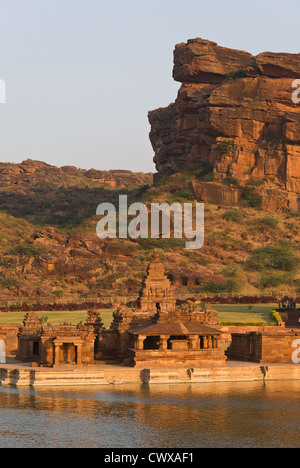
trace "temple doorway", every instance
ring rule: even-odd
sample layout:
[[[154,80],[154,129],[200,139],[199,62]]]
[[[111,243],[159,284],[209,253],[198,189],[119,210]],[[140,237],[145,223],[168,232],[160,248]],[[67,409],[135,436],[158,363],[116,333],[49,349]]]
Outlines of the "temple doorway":
[[[60,364],[76,364],[77,360],[76,346],[74,344],[70,343],[63,343],[60,348]]]
[[[33,356],[35,356],[35,357],[40,355],[40,342],[38,341],[34,341],[33,344]]]
[[[160,347],[160,337],[158,336],[148,336],[144,342],[144,350],[158,350]]]

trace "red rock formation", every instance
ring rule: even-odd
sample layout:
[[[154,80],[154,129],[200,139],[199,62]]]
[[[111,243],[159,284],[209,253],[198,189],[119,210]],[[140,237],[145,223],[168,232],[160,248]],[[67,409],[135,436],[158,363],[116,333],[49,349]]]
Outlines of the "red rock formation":
[[[267,52],[254,57],[246,52],[219,47],[216,43],[201,39],[193,39],[184,44],[177,45],[174,54],[174,78],[182,83],[176,102],[165,108],[156,110],[149,113],[151,128],[150,138],[155,154],[154,161],[159,174],[164,175],[191,170],[204,162],[210,164],[213,169],[216,181],[221,181],[230,176],[239,180],[242,187],[255,181],[266,180],[257,191],[262,198],[262,208],[269,210],[300,210],[300,106],[292,101],[293,81],[300,76],[300,54],[271,53]],[[202,193],[201,185],[197,189],[197,194]],[[205,194],[201,196],[205,200]]]

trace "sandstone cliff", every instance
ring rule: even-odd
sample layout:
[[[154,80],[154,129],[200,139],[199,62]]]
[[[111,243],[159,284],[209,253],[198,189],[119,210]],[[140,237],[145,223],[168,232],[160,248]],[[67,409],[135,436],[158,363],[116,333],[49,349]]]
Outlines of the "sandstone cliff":
[[[224,48],[212,42],[198,38],[175,46],[173,79],[182,83],[176,101],[167,107],[150,112],[149,119],[151,126],[150,138],[155,154],[154,160],[159,176],[164,176],[197,168],[200,162],[210,165],[213,172],[210,176],[211,190],[203,186],[204,177],[192,183],[197,199],[216,203],[216,193],[220,194],[217,201],[220,205],[227,200],[223,189],[220,185],[231,180],[235,182],[237,195],[230,194],[228,204],[235,204],[241,197],[246,186],[255,187],[255,191],[262,201],[262,208],[271,211],[300,211],[300,104],[295,104],[292,99],[294,79],[300,79],[300,54],[293,54],[265,52],[255,57],[246,52]],[[206,194],[214,192],[214,201]]]

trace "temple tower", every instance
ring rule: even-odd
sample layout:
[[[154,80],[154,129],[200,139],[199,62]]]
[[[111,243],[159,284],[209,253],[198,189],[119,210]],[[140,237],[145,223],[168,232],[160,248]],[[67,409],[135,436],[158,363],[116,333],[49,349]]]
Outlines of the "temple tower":
[[[149,264],[147,271],[147,276],[143,283],[143,287],[140,293],[139,302],[139,309],[143,312],[147,312],[151,314],[156,314],[162,315],[174,311],[176,307],[176,300],[173,295],[173,289],[170,280],[167,278],[163,264],[159,260],[159,256],[155,250],[153,257],[153,261]]]

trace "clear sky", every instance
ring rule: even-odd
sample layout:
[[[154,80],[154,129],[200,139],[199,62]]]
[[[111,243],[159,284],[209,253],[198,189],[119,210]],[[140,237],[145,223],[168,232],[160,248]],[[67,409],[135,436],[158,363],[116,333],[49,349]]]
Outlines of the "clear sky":
[[[254,54],[266,51],[300,53],[300,0],[294,0],[54,0],[0,0],[0,79],[5,80],[7,88],[7,104],[0,104],[0,161],[20,162],[28,158],[37,159],[57,166],[72,165],[87,169],[129,169],[135,171],[154,171],[153,152],[149,139],[147,112],[175,101],[179,84],[172,80],[173,52],[175,44],[199,37],[217,42],[222,46],[246,50]]]

